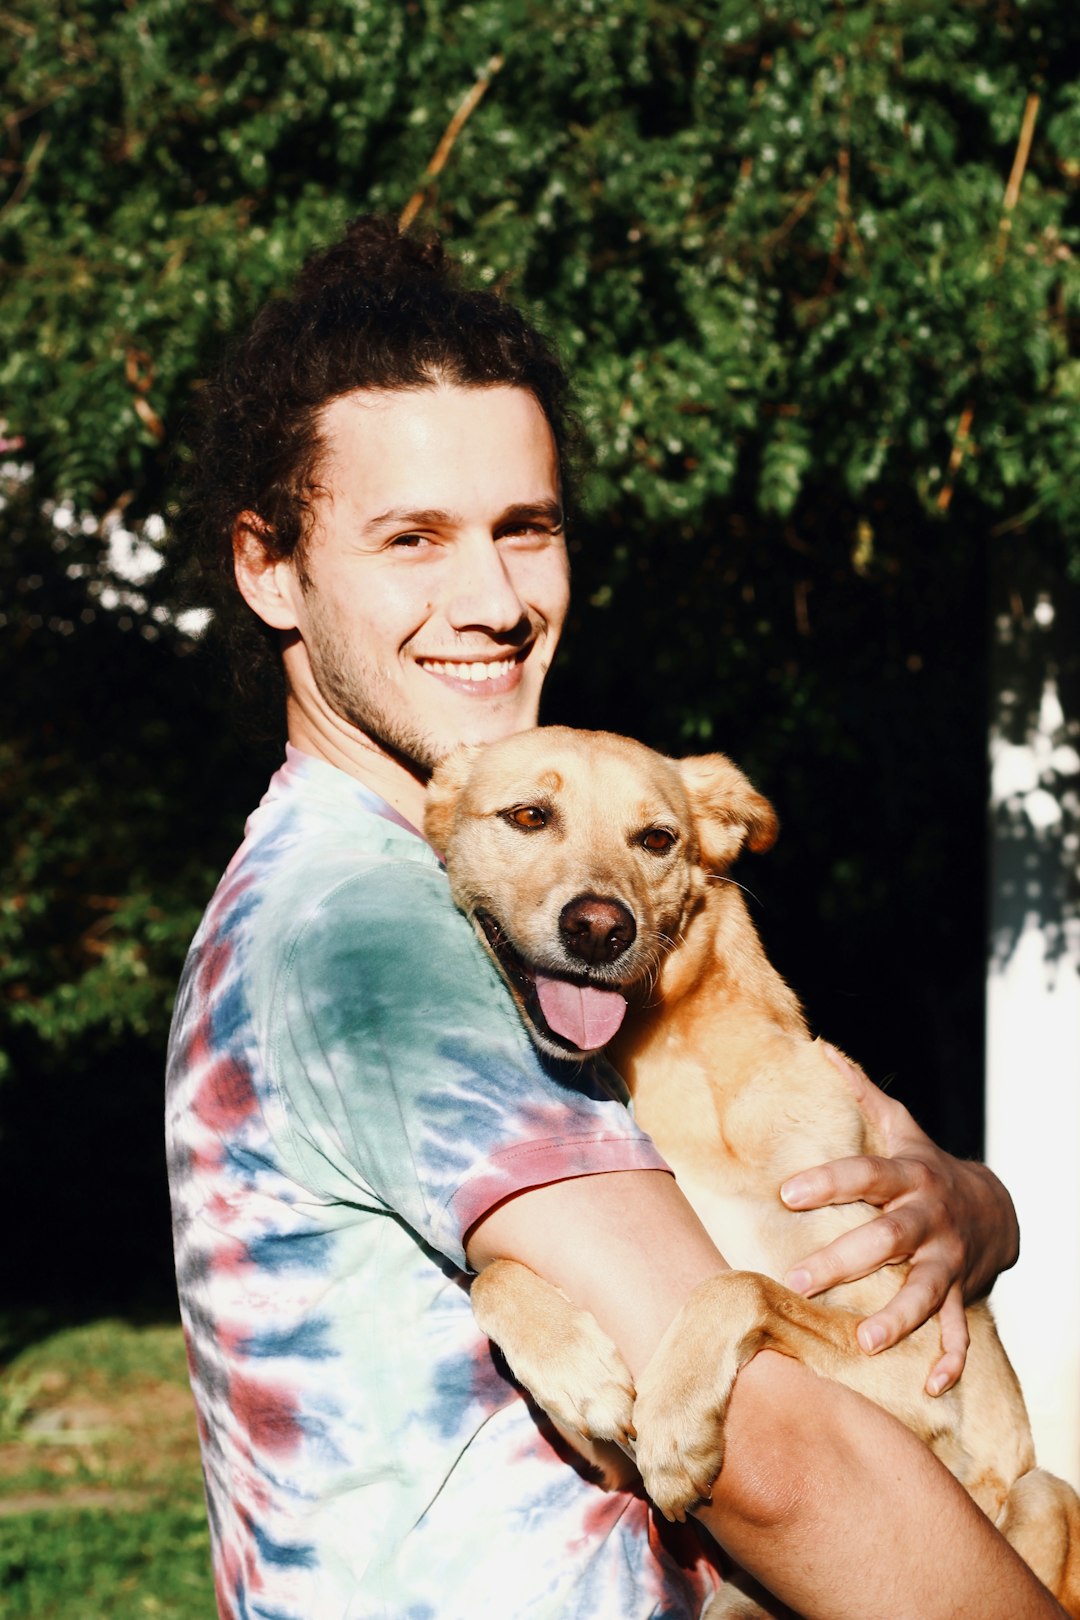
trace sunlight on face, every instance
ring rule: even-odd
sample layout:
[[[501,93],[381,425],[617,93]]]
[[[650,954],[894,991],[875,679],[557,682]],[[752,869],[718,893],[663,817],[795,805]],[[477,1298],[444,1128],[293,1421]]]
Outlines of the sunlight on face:
[[[291,685],[301,700],[317,704],[393,756],[427,769],[459,742],[490,740],[535,725],[542,684],[557,644],[568,602],[568,572],[555,445],[548,422],[533,396],[520,388],[434,386],[409,392],[360,391],[333,401],[322,414],[325,454],[311,537],[304,551],[298,645],[285,657]]]

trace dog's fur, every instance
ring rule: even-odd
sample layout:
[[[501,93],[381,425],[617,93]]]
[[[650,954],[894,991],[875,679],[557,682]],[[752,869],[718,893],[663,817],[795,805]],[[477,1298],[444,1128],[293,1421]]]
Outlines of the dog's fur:
[[[720,754],[674,762],[611,734],[546,728],[458,751],[437,769],[429,792],[426,831],[446,859],[454,896],[497,961],[538,1046],[563,1058],[586,1049],[548,1025],[535,977],[624,992],[630,1011],[607,1051],[629,1087],[637,1120],[650,1133],[722,1253],[737,1269],[695,1289],[633,1393],[628,1371],[593,1321],[523,1266],[497,1261],[473,1283],[476,1316],[538,1400],[563,1425],[623,1443],[636,1427],[636,1461],[650,1496],[671,1518],[707,1496],[722,1462],[724,1413],[737,1370],[763,1346],[782,1351],[873,1399],[912,1428],[948,1467],[1073,1616],[1080,1616],[1080,1500],[1068,1485],[1037,1468],[1021,1393],[984,1303],[969,1308],[970,1350],[961,1384],[937,1399],[925,1394],[924,1382],[941,1349],[936,1320],[885,1353],[870,1358],[857,1347],[854,1328],[895,1294],[906,1268],[893,1265],[809,1302],[774,1281],[808,1253],[876,1213],[863,1204],[794,1213],[782,1206],[777,1189],[788,1176],[815,1163],[882,1150],[835,1065],[808,1034],[797,1000],[766,959],[737,886],[723,876],[743,848],[765,851],[777,836],[776,813],[739,770]],[[764,1613],[740,1601],[712,1613]]]

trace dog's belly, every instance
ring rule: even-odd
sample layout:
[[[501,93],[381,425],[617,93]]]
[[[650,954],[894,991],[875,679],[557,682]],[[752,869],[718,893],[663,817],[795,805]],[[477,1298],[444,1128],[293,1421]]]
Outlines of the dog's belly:
[[[759,1198],[717,1190],[713,1183],[676,1173],[680,1187],[728,1264],[737,1269],[757,1271],[780,1279],[793,1263],[811,1248],[801,1249],[802,1231],[797,1220],[780,1205],[777,1197]]]
[[[677,1182],[727,1263],[735,1269],[756,1271],[782,1281],[790,1269],[817,1249],[826,1245],[841,1233],[863,1223],[875,1213],[860,1203],[799,1212],[787,1210],[780,1202],[778,1195],[760,1196],[725,1191],[716,1179],[686,1174],[675,1165]],[[891,1292],[898,1285],[887,1284]]]

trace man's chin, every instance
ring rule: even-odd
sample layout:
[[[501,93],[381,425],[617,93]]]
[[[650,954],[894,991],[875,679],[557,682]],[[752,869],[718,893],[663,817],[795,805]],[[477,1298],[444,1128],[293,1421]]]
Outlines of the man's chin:
[[[449,725],[441,727],[437,734],[424,736],[407,732],[404,728],[375,728],[358,726],[367,742],[408,770],[415,777],[426,784],[436,766],[462,745],[481,745],[491,743],[518,732],[531,729],[537,724],[536,715],[492,718],[483,724],[462,725],[453,730]]]
[[[372,744],[425,781],[435,766],[462,744],[485,744],[534,727],[538,723],[539,683],[527,678],[512,693],[501,696],[441,691],[424,693],[425,705],[414,701],[410,711],[402,704],[395,715],[388,707],[332,703],[340,717],[358,730]]]
[[[458,724],[448,723],[440,728],[439,736],[431,741],[429,770],[463,744],[487,744],[535,727],[538,723],[538,703],[526,704],[517,703],[500,707],[482,715],[464,715]]]

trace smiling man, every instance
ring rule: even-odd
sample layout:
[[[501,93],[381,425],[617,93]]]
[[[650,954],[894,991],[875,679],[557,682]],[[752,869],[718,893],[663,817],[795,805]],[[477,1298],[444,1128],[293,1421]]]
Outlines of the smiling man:
[[[354,392],[329,402],[320,415],[322,453],[317,542],[306,547],[299,567],[293,557],[270,561],[262,546],[258,518],[246,514],[237,575],[245,600],[265,623],[285,633],[283,651],[290,741],[354,774],[357,748],[368,782],[420,826],[425,773],[458,742],[488,740],[535,725],[543,683],[566,615],[569,582],[558,462],[553,435],[537,398],[519,386],[466,387],[434,381],[423,389]]]
[[[208,389],[177,534],[215,583],[241,680],[285,701],[288,749],[200,925],[181,982],[170,1045],[167,1114],[179,1290],[199,1418],[220,1616],[235,1620],[477,1620],[630,1620],[701,1615],[722,1583],[718,1541],[804,1615],[1022,1619],[1059,1612],[945,1472],[891,1419],[791,1363],[763,1354],[738,1379],[726,1464],[700,1531],[657,1523],[641,1494],[595,1485],[523,1396],[471,1318],[468,1275],[496,1257],[520,1258],[590,1309],[639,1372],[690,1289],[725,1266],[653,1148],[628,1115],[619,1079],[601,1065],[577,1069],[537,1054],[494,968],[452,903],[438,859],[418,833],[430,767],[458,742],[497,738],[532,725],[568,604],[563,469],[568,434],[563,375],[542,338],[494,295],[463,290],[437,244],[402,238],[388,221],[358,220],[342,243],[309,261],[290,296],[266,307]],[[808,1292],[905,1255],[915,1259],[908,1285],[866,1333],[888,1343],[942,1307],[942,1383],[954,1381],[964,1357],[961,1287],[983,1287],[1016,1252],[1011,1204],[989,1173],[939,1154],[899,1107],[864,1089],[895,1147],[892,1159],[819,1167],[786,1191],[793,1204],[866,1197],[889,1215],[806,1262]]]

